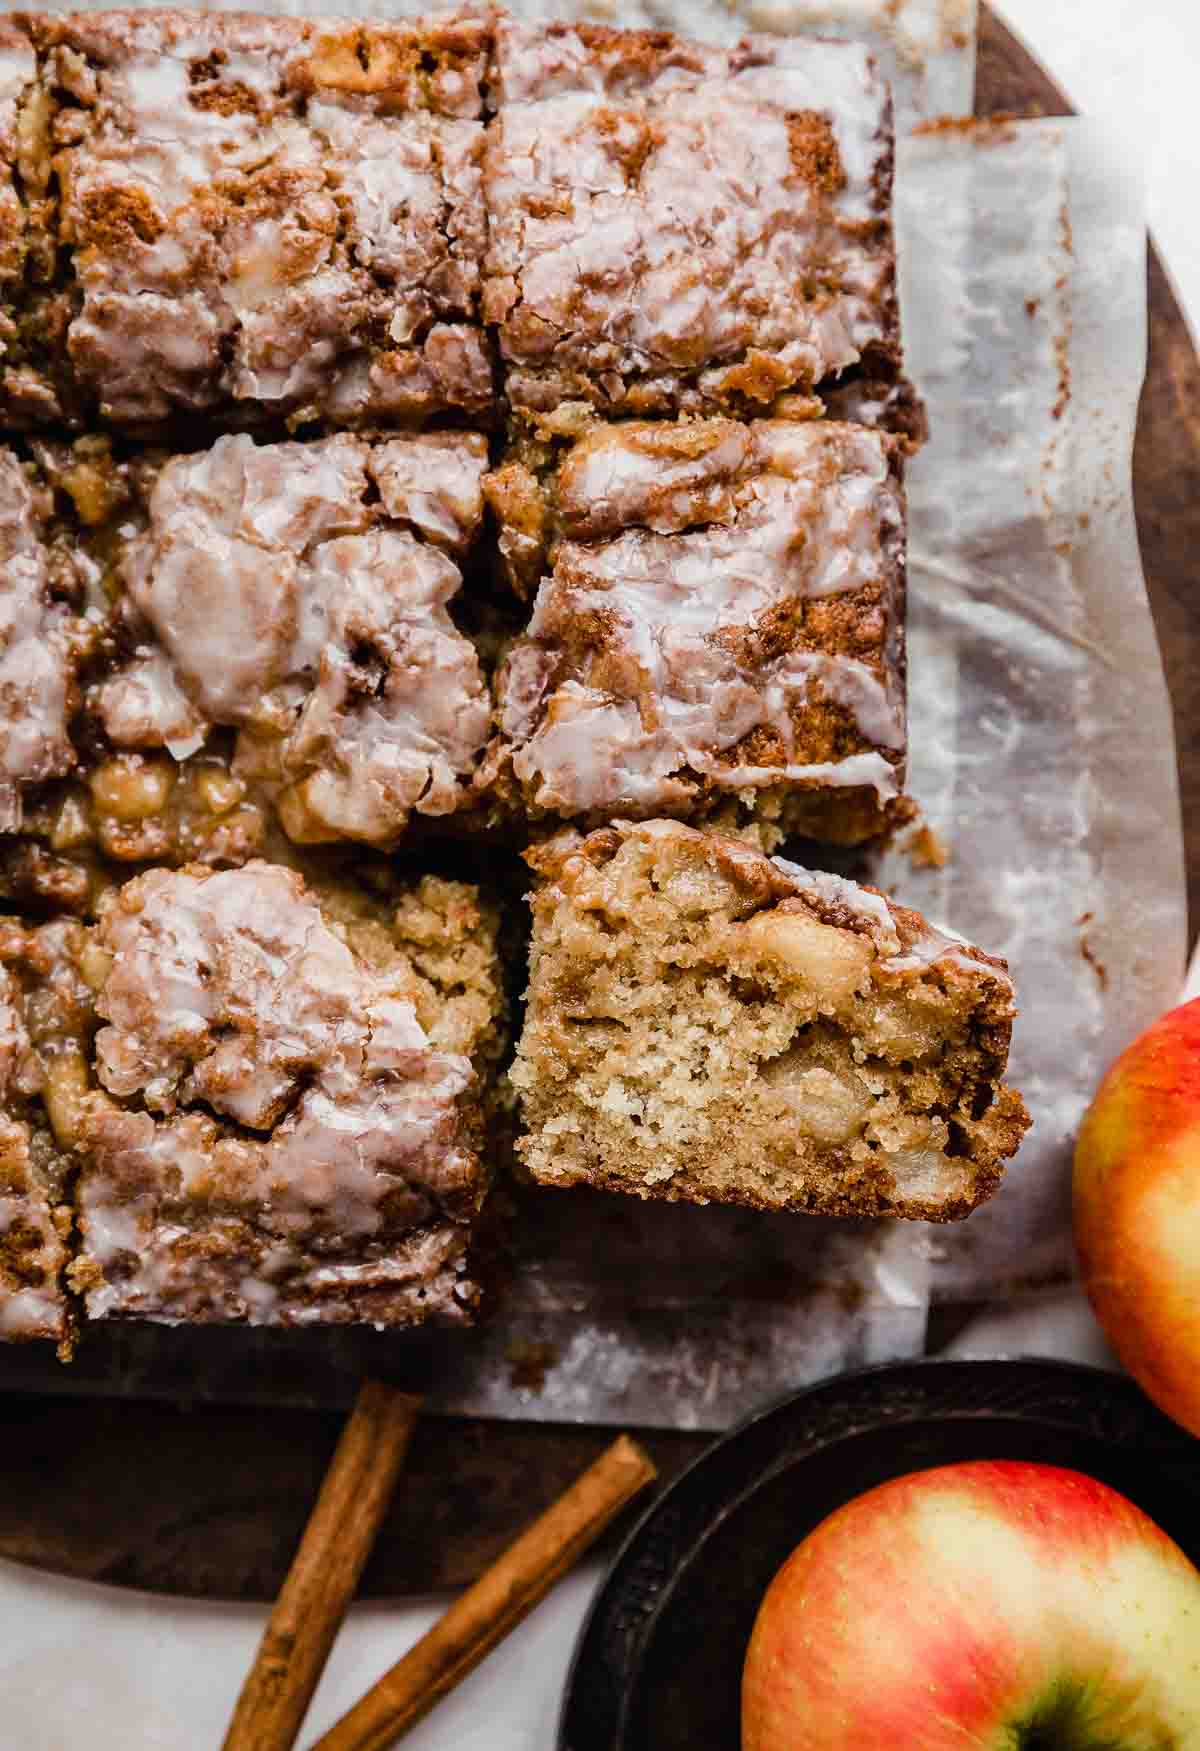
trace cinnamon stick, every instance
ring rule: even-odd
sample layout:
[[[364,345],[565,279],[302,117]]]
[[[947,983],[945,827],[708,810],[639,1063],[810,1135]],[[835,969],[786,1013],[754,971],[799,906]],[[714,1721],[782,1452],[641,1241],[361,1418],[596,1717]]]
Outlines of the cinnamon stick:
[[[446,1611],[432,1629],[312,1747],[310,1751],[382,1751],[421,1719],[431,1707],[459,1683],[532,1608],[603,1531],[623,1506],[657,1474],[645,1450],[623,1435]]]
[[[295,1740],[387,1508],[421,1403],[419,1399],[376,1381],[364,1381],[336,1449],[293,1562],[270,1617],[223,1742],[223,1751],[289,1751]]]

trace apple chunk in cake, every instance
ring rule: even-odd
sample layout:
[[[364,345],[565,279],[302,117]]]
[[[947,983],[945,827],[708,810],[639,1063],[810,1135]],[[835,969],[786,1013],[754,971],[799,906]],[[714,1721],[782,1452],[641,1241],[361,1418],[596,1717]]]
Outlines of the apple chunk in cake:
[[[512,1073],[523,1107],[522,1158],[537,1183],[561,1186],[583,1184],[658,1198],[727,1202],[836,1215],[890,1215],[937,1220],[962,1218],[993,1192],[1029,1121],[1019,1094],[1002,1085],[1014,1013],[1013,991],[1003,962],[932,928],[917,913],[892,905],[878,892],[762,854],[741,842],[654,820],[562,836],[528,855],[537,873],[527,1017]]]

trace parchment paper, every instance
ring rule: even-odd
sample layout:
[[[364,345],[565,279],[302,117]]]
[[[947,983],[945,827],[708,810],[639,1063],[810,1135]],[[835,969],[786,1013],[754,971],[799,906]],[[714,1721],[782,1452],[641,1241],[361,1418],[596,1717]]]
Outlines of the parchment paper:
[[[1138,555],[1130,486],[1132,440],[1146,351],[1145,238],[1140,188],[1093,123],[1065,121],[922,135],[902,147],[900,215],[908,357],[932,411],[933,439],[910,470],[911,788],[953,851],[945,870],[918,873],[893,853],[879,873],[904,898],[1010,960],[1022,1008],[1010,1067],[1036,1121],[998,1197],[965,1224],[930,1234],[934,1296],[1003,1301],[1057,1289],[1070,1274],[1069,1156],[1079,1118],[1107,1061],[1177,996],[1186,952],[1182,849],[1173,728]]]
[[[216,1332],[94,1327],[70,1370],[13,1350],[0,1357],[0,1380],[43,1388],[312,1403],[344,1402],[360,1370],[431,1369],[437,1408],[520,1418],[721,1427],[773,1395],[852,1365],[921,1353],[931,1295],[1000,1306],[1062,1290],[1069,1273],[1066,1166],[1072,1129],[1105,1061],[1177,991],[1185,949],[1182,856],[1171,722],[1133,534],[1129,450],[1145,348],[1144,239],[1138,192],[1087,124],[1032,123],[974,130],[944,126],[903,143],[897,167],[902,293],[910,368],[928,402],[934,438],[910,471],[910,697],[913,792],[953,852],[945,870],[918,870],[902,852],[863,872],[1012,962],[1023,1010],[1011,1067],[1036,1123],[996,1202],[963,1225],[849,1224],[650,1204],[580,1192],[520,1194],[517,1268],[502,1318],[472,1338],[411,1340],[400,1334]],[[752,26],[869,35],[894,73],[901,124],[971,104],[974,8],[963,0],[588,0],[588,15],[728,37]],[[272,9],[354,13],[359,5],[334,2]],[[379,15],[422,8],[376,5]]]

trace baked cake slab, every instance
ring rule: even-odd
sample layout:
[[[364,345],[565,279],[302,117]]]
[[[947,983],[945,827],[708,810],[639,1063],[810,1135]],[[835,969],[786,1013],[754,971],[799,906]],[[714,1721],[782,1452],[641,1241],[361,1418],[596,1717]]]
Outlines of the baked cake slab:
[[[894,140],[889,90],[867,51],[857,44],[754,36],[729,49],[691,43],[662,32],[623,32],[592,25],[518,21],[499,15],[484,179],[489,233],[484,296],[485,319],[498,326],[507,397],[515,407],[537,413],[577,400],[620,415],[774,411],[783,397],[804,400],[852,372],[895,384],[899,377],[899,341],[891,215]]]
[[[491,701],[475,648],[449,617],[480,522],[488,446],[480,434],[429,433],[260,444],[245,434],[225,435],[209,449],[175,457],[143,450],[118,460],[105,440],[31,441],[28,462],[0,450],[0,539],[15,550],[4,574],[11,606],[9,639],[0,656],[0,777],[8,777],[8,824],[24,826],[23,854],[0,857],[11,894],[75,906],[88,889],[79,869],[91,850],[118,861],[239,863],[265,846],[276,817],[292,840],[305,844],[346,839],[387,847],[398,839],[412,816],[441,818],[464,806],[490,732]]]
[[[80,1106],[79,1253],[69,1272],[90,1317],[288,1325],[469,1320],[480,1297],[470,1250],[488,1179],[482,1151],[487,1080],[500,1044],[501,997],[493,915],[469,886],[427,877],[390,907],[259,861],[235,871],[150,871],[117,890],[90,938],[100,963],[93,1086]]]

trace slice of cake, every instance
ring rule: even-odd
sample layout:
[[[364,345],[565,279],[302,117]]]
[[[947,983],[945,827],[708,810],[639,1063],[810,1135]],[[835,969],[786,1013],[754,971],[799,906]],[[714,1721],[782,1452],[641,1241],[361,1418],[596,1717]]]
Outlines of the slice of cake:
[[[257,860],[239,871],[150,871],[116,891],[90,938],[98,968],[93,1086],[81,1102],[78,1212],[83,1247],[69,1274],[91,1317],[266,1324],[464,1322],[480,1298],[471,1247],[488,1180],[482,1149],[488,1078],[500,1047],[502,1003],[493,914],[470,886],[427,877],[388,905]]]
[[[555,815],[590,826],[618,816],[708,817],[737,804],[788,832],[850,844],[884,833],[905,812],[904,505],[897,440],[877,431],[837,423],[717,420],[586,425],[575,442],[519,447],[488,483],[509,575],[519,588],[541,577],[527,632],[514,644],[499,675],[497,780],[533,818]]]
[[[1015,1009],[1005,965],[865,888],[764,855],[735,840],[657,820],[562,836],[527,857],[537,872],[528,1010],[512,1073],[526,1129],[517,1152],[541,1185],[588,1185],[648,1197],[725,1202],[842,1216],[883,1214],[942,1221],[963,1217],[994,1192],[1029,1120],[1019,1095],[1002,1084]]]
[[[0,450],[0,541],[10,605],[7,646],[0,642],[0,805],[21,839],[0,841],[0,887],[23,904],[34,899],[85,911],[92,891],[85,866],[95,853],[118,861],[235,864],[271,847],[275,821],[299,844],[351,840],[388,848],[414,817],[441,818],[473,803],[473,776],[491,734],[491,700],[476,648],[450,616],[482,518],[487,442],[477,433],[425,433],[264,444],[238,433],[194,453],[135,452],[121,461],[105,440],[32,441],[27,461]]]
[[[0,1339],[52,1338],[69,1354],[73,1324],[63,1285],[72,1225],[70,1203],[79,1133],[80,1102],[87,1088],[87,1061],[94,1024],[87,934],[80,923],[68,919],[30,928],[8,917],[0,921]]]
[[[894,144],[889,89],[862,46],[800,38],[750,38],[730,48],[691,43],[662,32],[616,31],[595,25],[518,21],[499,16],[491,88],[498,113],[489,124],[485,168],[488,234],[483,312],[498,328],[507,397],[516,408],[547,411],[574,399],[623,415],[780,411],[780,400],[805,401],[853,373],[896,389],[901,369],[890,200]]]
[[[421,422],[446,411],[487,419],[494,403],[490,350],[478,318],[485,225],[481,180],[486,32],[482,20],[459,14],[391,23],[178,10],[16,15],[0,40],[0,166],[7,160],[7,193],[47,245],[0,247],[0,422],[10,429],[100,422],[146,436],[198,416],[227,425],[322,421],[337,426]]]
[[[459,807],[490,728],[490,703],[474,647],[456,628],[446,608],[462,585],[458,564],[479,529],[487,444],[478,434],[425,434],[373,441],[342,435],[308,444],[256,445],[245,435],[223,437],[209,451],[173,459],[161,469],[149,498],[146,530],[129,542],[119,571],[123,594],[118,634],[132,660],[90,695],[90,702],[113,744],[193,752],[216,726],[240,731],[234,771],[272,783],[287,833],[301,843],[348,838],[385,846],[398,839],[412,812],[445,816]]]

